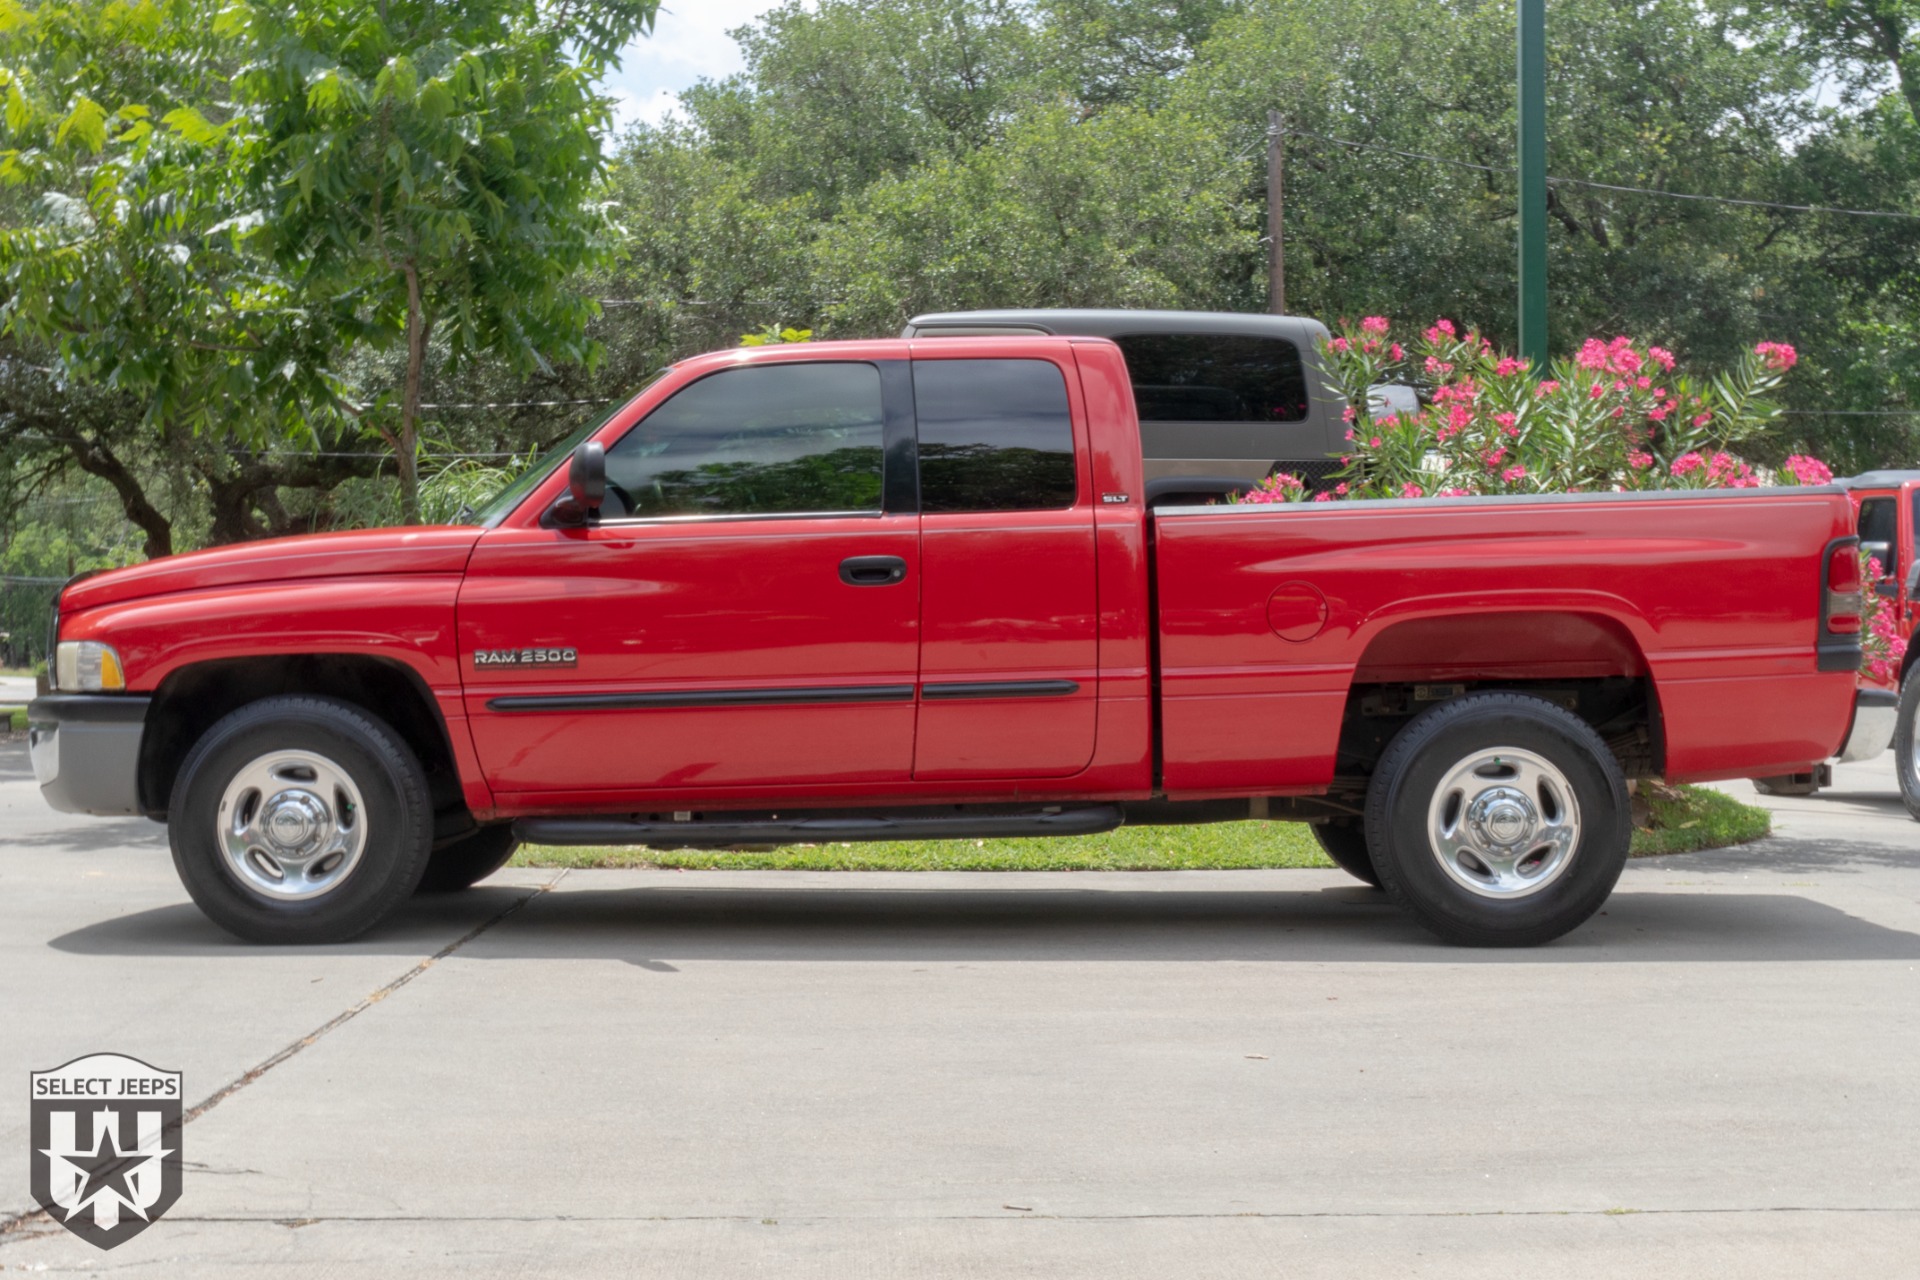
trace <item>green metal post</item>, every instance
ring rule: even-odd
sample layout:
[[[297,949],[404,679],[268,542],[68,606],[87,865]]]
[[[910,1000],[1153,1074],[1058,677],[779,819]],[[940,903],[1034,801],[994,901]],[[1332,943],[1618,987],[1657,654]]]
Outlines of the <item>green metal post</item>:
[[[1544,0],[1518,0],[1517,66],[1518,84],[1519,307],[1518,318],[1520,354],[1533,363],[1535,370],[1544,372],[1548,358],[1547,291],[1547,202]]]

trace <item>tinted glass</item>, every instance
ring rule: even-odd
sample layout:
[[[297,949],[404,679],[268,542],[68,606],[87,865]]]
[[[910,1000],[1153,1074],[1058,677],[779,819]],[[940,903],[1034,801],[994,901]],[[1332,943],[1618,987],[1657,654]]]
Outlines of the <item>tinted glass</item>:
[[[1920,488],[1913,492],[1911,497],[1912,513],[1912,521],[1914,544],[1912,551],[1914,557],[1920,558]]]
[[[635,426],[607,454],[608,485],[640,516],[663,516],[878,511],[881,503],[883,454],[881,381],[877,367],[861,363],[809,363],[747,367],[714,374],[680,391]]]
[[[1894,498],[1869,498],[1861,503],[1858,520],[1858,534],[1864,550],[1865,544],[1876,543],[1885,544],[1885,553],[1877,552],[1884,576],[1895,576],[1897,568],[1897,512]]]
[[[1072,507],[1077,490],[1071,419],[1064,377],[1057,366],[1043,360],[918,360],[913,365],[920,468],[921,510],[928,512],[1020,510]]]
[[[1129,367],[1140,420],[1155,422],[1294,422],[1305,420],[1310,405],[1305,372],[1297,346],[1283,339],[1227,335],[1179,334],[1136,334],[1116,337]]]

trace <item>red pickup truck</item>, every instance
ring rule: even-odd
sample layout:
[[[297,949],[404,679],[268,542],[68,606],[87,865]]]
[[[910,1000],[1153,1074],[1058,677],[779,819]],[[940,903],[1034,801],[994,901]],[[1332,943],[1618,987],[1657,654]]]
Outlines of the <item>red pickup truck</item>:
[[[235,935],[263,942],[339,941],[372,926],[420,888],[462,888],[501,866],[517,841],[722,847],[749,842],[1092,833],[1121,825],[1269,818],[1312,822],[1328,852],[1447,940],[1476,945],[1540,944],[1578,926],[1606,900],[1629,852],[1629,777],[1699,780],[1793,773],[1835,753],[1853,715],[1862,591],[1850,503],[1838,488],[1146,508],[1136,413],[1121,350],[1106,339],[1023,337],[822,344],[715,353],[676,365],[619,411],[458,526],[295,537],[183,555],[76,581],[59,600],[54,690],[29,708],[31,753],[44,796],[59,809],[165,820],[177,869],[200,908]]]

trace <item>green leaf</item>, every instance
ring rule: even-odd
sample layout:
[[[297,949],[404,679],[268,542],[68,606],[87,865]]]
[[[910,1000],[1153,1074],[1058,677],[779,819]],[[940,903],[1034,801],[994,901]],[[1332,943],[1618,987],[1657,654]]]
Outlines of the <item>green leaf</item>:
[[[64,143],[71,134],[91,152],[98,153],[106,143],[106,112],[100,105],[89,98],[80,96],[71,111],[56,129],[56,142]]]
[[[162,118],[162,122],[176,134],[191,143],[202,146],[222,137],[222,129],[208,121],[200,112],[191,107],[182,106],[169,111]]]

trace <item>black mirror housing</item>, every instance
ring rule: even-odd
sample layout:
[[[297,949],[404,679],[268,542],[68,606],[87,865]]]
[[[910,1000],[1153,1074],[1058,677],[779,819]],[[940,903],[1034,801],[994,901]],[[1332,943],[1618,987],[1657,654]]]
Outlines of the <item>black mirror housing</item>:
[[[606,493],[607,482],[604,445],[590,441],[577,445],[569,462],[568,493],[556,502],[551,512],[554,523],[564,526],[577,527],[595,522]]]

